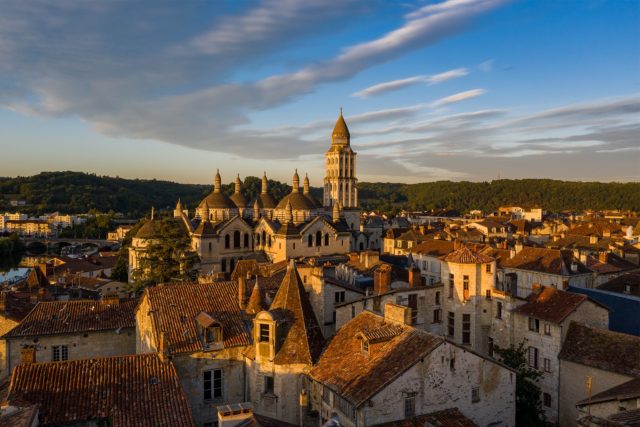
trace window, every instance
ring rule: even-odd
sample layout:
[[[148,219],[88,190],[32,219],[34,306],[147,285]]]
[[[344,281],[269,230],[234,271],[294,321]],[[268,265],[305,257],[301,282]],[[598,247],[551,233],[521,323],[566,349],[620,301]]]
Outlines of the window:
[[[345,301],[345,291],[337,291],[336,293],[335,291],[334,297],[335,303],[341,303]]]
[[[502,319],[502,310],[503,306],[502,302],[497,302],[496,307],[496,318],[498,319]]]
[[[324,238],[324,245],[327,246],[329,245],[329,234],[327,233],[325,233]]]
[[[551,372],[551,363],[550,359],[546,358],[544,358],[544,371],[547,372]]]
[[[249,246],[249,235],[250,234],[246,233],[244,235],[244,248],[248,248]]]
[[[440,305],[440,293],[438,290],[435,294],[435,305]]]
[[[454,294],[454,276],[453,274],[449,274],[449,298],[453,298]]]
[[[455,313],[453,312],[448,312],[448,335],[453,338],[455,331]]]
[[[308,247],[312,247],[313,245],[313,237],[310,233],[310,235],[308,235]]]
[[[55,362],[60,361],[64,361],[68,360],[68,347],[65,345],[61,345],[59,346],[52,346],[52,360]]]
[[[368,354],[369,350],[369,344],[368,340],[364,339],[363,338],[361,347],[363,352]]]
[[[488,353],[489,357],[493,357],[494,355],[494,340],[492,337],[488,337]]]
[[[213,343],[222,341],[222,328],[219,326],[213,326],[205,328],[204,327],[203,335],[206,343]]]
[[[270,335],[269,326],[268,324],[260,324],[259,327],[259,342],[269,342]]]
[[[529,330],[535,332],[539,332],[539,319],[534,319],[536,318],[529,317]]]
[[[471,319],[470,314],[463,314],[462,319],[462,343],[465,344],[470,344]]]
[[[455,358],[451,358],[449,361],[449,366],[451,371],[455,371]]]
[[[221,270],[222,272],[226,272],[226,259],[222,259],[221,264]]]
[[[267,394],[273,394],[274,392],[274,376],[270,376],[266,375],[268,376],[264,376],[264,393]]]
[[[464,300],[468,300],[469,298],[469,277],[468,275],[464,275],[463,278],[463,296]]]
[[[480,401],[480,389],[477,387],[473,387],[471,391],[472,401],[472,403],[475,403]]]
[[[315,242],[315,246],[321,246],[322,239],[322,235],[321,231],[317,231],[316,233]]]
[[[409,396],[411,397],[406,397],[404,400],[404,410],[405,418],[410,418],[415,416],[415,396]]]
[[[208,251],[211,252],[212,250],[212,244],[210,241],[208,244]]]
[[[203,371],[203,390],[204,400],[217,399],[222,398],[222,369],[215,369],[217,370]]]
[[[225,242],[224,246],[226,249],[230,248],[230,237],[227,233],[227,235],[225,235]]]
[[[545,323],[544,326],[544,331],[545,335],[551,335],[551,324],[549,323]]]
[[[534,347],[529,347],[528,350],[528,365],[533,368],[538,369],[538,349]]]
[[[543,393],[543,405],[546,407],[551,407],[551,395],[548,393]]]
[[[236,230],[235,232],[234,230],[233,244],[234,248],[240,248],[240,235],[241,235],[240,231]]]
[[[433,323],[441,323],[442,321],[442,310],[440,309],[435,309],[433,312]]]
[[[491,264],[489,263],[490,264],[486,264],[485,269],[486,269],[486,273],[491,273]]]

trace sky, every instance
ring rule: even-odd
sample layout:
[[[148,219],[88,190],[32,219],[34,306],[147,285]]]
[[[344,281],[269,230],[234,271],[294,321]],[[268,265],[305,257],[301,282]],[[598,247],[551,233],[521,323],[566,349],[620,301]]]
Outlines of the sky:
[[[483,181],[501,178],[547,178],[586,181],[640,181],[640,0],[509,1],[505,0],[456,0],[432,1],[350,0],[175,1],[153,0],[76,1],[0,0],[0,176],[32,175],[41,171],[73,170],[128,178],[163,179],[188,183],[211,183],[218,168],[225,183],[252,174],[290,182],[294,169],[309,174],[312,186],[320,186],[324,175],[324,154],[329,147],[332,129],[341,107],[350,129],[359,180],[371,182]]]

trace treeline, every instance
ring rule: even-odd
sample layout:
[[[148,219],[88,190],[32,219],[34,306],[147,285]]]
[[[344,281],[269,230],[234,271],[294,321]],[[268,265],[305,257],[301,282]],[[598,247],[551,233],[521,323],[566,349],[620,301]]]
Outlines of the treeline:
[[[400,209],[423,210],[450,208],[465,212],[474,209],[480,209],[486,212],[491,212],[504,205],[525,206],[538,206],[548,211],[556,212],[564,210],[580,211],[586,209],[603,209],[640,210],[640,183],[612,183],[564,181],[545,179],[523,179],[519,180],[497,180],[489,182],[463,182],[442,181],[414,184],[372,183],[359,183],[359,202],[363,208],[392,212]]]
[[[461,182],[443,181],[415,184],[381,183],[359,183],[359,203],[364,209],[395,213],[403,209],[412,210],[423,210],[451,208],[464,212],[474,209],[492,212],[502,205],[540,206],[549,211],[596,209],[607,209],[640,210],[640,183],[619,183],[575,182],[544,179],[524,179],[520,180],[498,180],[490,182]],[[212,189],[212,185],[181,184],[167,181],[116,178],[75,172],[46,172],[30,177],[0,178],[0,206],[0,210],[18,210],[37,214],[56,211],[64,213],[82,213],[94,210],[101,212],[118,212],[135,216],[144,216],[154,206],[159,210],[172,210],[178,198],[192,211],[197,205]],[[245,177],[242,190],[249,202],[261,191],[261,177]],[[277,201],[290,192],[291,186],[269,179],[269,192]],[[9,206],[9,195],[27,200],[28,206],[13,209]],[[223,184],[223,191],[230,196],[234,190],[234,183]],[[318,200],[322,199],[322,188],[312,188],[311,192]]]

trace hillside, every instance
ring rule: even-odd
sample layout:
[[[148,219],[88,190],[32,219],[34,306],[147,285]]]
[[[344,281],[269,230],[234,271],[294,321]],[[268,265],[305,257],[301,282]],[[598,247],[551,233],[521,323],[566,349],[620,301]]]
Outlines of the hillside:
[[[392,212],[402,209],[418,210],[440,208],[455,208],[463,212],[472,209],[491,211],[504,204],[525,205],[538,205],[549,211],[593,209],[623,209],[640,210],[640,183],[619,183],[573,182],[542,179],[524,179],[520,180],[500,180],[489,182],[459,182],[443,181],[415,184],[379,183],[359,183],[359,202],[364,209]],[[211,189],[210,185],[181,184],[167,181],[127,179],[74,172],[44,172],[30,177],[0,178],[0,211],[11,210],[8,197],[17,197],[27,201],[28,205],[19,210],[34,213],[59,211],[66,213],[82,213],[93,209],[103,212],[113,211],[134,215],[144,215],[153,205],[158,209],[172,209],[179,197],[192,210]],[[260,179],[256,177],[245,177],[243,191],[249,201],[260,191]],[[270,180],[269,191],[277,200],[290,191],[290,185]],[[321,188],[312,188],[312,195],[321,200],[322,192]],[[223,185],[223,191],[232,195],[233,183]]]

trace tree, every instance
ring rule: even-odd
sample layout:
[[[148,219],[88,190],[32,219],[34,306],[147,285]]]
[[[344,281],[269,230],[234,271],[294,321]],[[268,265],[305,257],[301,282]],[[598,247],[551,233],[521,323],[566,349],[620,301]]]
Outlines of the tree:
[[[138,268],[132,271],[132,290],[137,292],[146,287],[161,283],[180,282],[193,280],[195,273],[194,267],[199,260],[197,254],[192,251],[190,238],[179,222],[171,217],[160,220],[155,220],[155,237],[148,240],[143,253],[140,258]]]
[[[527,350],[522,341],[517,348],[512,345],[508,348],[496,348],[495,350],[502,363],[516,371],[516,425],[519,427],[534,427],[546,425],[546,419],[542,407],[540,387],[536,384],[542,376],[541,372],[528,366],[527,359]]]

